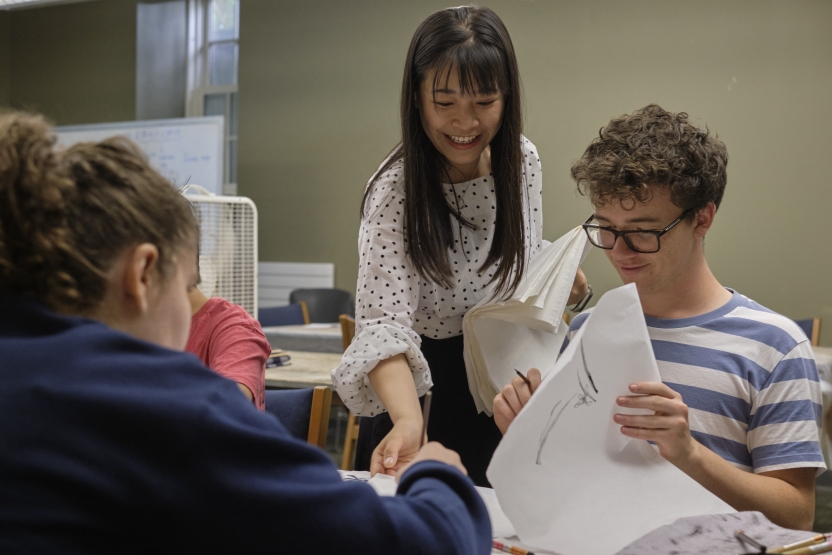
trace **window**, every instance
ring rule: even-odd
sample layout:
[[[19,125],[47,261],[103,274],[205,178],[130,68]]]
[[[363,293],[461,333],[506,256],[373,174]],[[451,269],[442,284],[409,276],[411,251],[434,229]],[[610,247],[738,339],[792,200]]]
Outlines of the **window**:
[[[237,85],[239,50],[239,20],[240,0],[189,0],[188,59],[188,83],[187,116],[202,116],[221,115],[225,117],[224,180],[224,193],[236,195],[237,165]]]

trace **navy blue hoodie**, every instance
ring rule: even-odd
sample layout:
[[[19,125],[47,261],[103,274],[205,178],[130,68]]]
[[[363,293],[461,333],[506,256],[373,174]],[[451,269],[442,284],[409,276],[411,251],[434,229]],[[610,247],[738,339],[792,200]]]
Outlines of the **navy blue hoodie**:
[[[474,554],[490,554],[490,522],[485,508],[469,479],[452,467],[430,460],[413,465],[402,477],[396,497],[380,498],[366,483],[344,482],[324,452],[292,437],[272,415],[257,411],[237,390],[237,386],[208,370],[195,357],[144,342],[89,319],[59,316],[36,302],[18,296],[0,295],[0,553],[114,553],[147,552],[193,553]]]

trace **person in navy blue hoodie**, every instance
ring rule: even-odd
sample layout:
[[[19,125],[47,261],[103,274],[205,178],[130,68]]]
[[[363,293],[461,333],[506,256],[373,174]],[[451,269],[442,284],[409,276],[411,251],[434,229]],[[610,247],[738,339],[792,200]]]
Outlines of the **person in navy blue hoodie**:
[[[290,436],[273,416],[258,412],[240,393],[236,385],[205,368],[194,356],[181,352],[187,340],[190,318],[188,291],[195,286],[197,226],[186,200],[151,167],[135,145],[123,138],[83,144],[56,153],[50,127],[39,116],[11,113],[0,117],[0,553],[259,552],[285,553],[484,554],[490,552],[490,524],[486,510],[455,453],[430,442],[400,475],[397,496],[381,499],[366,483],[344,482],[324,452]]]

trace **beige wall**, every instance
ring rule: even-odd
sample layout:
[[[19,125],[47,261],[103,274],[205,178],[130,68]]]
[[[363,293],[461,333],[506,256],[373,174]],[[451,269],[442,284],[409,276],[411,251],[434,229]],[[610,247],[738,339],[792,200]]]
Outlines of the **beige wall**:
[[[696,121],[716,132],[726,142],[730,158],[728,186],[722,209],[707,241],[707,257],[719,281],[792,318],[822,316],[826,322],[823,344],[832,345],[832,182],[823,162],[832,147],[832,2],[607,2],[602,10],[583,5],[573,10],[554,3],[519,4],[506,19],[509,29],[519,26],[525,32],[514,35],[525,80],[528,103],[528,135],[538,143],[546,172],[544,199],[545,235],[550,239],[565,231],[591,212],[585,199],[575,197],[568,173],[570,165],[608,118],[654,101],[673,111],[687,111]],[[593,251],[584,270],[604,290],[620,283],[602,253]]]
[[[820,315],[827,321],[822,343],[832,345],[832,184],[825,165],[832,147],[832,3],[826,1],[760,2],[756,0],[677,2],[658,0],[607,2],[503,0],[487,3],[503,18],[515,42],[525,88],[527,136],[538,145],[544,168],[544,236],[551,241],[584,220],[591,210],[587,200],[575,195],[568,168],[608,119],[655,101],[672,111],[688,111],[695,122],[716,131],[729,147],[729,184],[722,209],[707,242],[708,260],[721,282],[794,319]],[[353,290],[357,271],[357,214],[365,181],[398,138],[397,104],[403,61],[409,40],[420,19],[446,2],[364,1],[244,2],[241,18],[239,191],[257,202],[261,215],[261,259],[335,262],[337,286]],[[600,252],[592,252],[584,268],[599,294],[621,283]]]
[[[8,12],[0,11],[0,108],[8,106],[10,99],[10,24],[10,18]]]
[[[131,120],[135,118],[136,0],[99,0],[51,7],[20,10],[9,12],[11,20],[11,99],[12,107],[44,113],[58,124],[79,124]]]
[[[832,185],[825,169],[832,142],[832,3],[822,0],[668,2],[660,0],[594,2],[501,0],[487,3],[504,19],[515,42],[525,87],[527,136],[538,145],[544,167],[544,236],[552,240],[579,223],[591,212],[586,200],[575,195],[567,170],[608,118],[656,101],[671,110],[686,110],[698,122],[718,132],[730,149],[729,188],[706,249],[717,278],[773,309],[795,318],[819,315],[827,321],[822,343],[832,345]],[[306,0],[302,2],[243,0],[240,71],[239,192],[257,201],[261,217],[260,247],[263,260],[335,262],[337,286],[353,290],[357,271],[358,208],[365,181],[398,138],[397,106],[402,66],[409,39],[421,19],[446,2]],[[8,23],[10,100],[14,106],[41,110],[61,124],[133,119],[135,108],[135,0],[102,0],[0,14],[0,100],[3,104],[4,17]],[[601,254],[594,251],[584,267],[600,293],[620,283]]]

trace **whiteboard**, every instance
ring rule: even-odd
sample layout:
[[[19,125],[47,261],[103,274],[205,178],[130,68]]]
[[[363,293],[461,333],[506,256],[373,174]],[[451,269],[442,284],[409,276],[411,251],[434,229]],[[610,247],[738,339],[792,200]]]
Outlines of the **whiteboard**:
[[[71,126],[59,126],[55,128],[59,146],[67,147],[79,142],[98,141],[117,135],[122,135],[136,142],[148,157],[151,165],[166,177],[178,188],[185,185],[196,184],[218,195],[223,193],[223,160],[224,116],[208,116],[203,117],[137,121]]]

